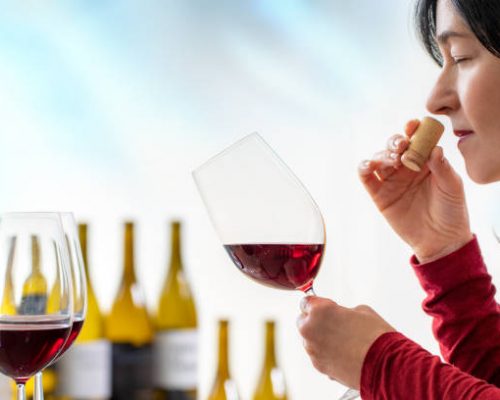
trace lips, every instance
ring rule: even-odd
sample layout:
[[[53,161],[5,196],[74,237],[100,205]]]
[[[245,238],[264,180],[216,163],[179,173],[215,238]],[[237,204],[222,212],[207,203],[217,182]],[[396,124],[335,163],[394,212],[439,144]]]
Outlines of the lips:
[[[462,138],[470,135],[474,133],[473,131],[469,130],[454,130],[454,133],[457,137]]]

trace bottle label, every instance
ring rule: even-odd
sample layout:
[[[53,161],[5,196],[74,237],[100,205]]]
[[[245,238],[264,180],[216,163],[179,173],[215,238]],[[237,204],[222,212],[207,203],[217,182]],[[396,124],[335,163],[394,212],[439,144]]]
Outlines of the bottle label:
[[[31,294],[29,295],[23,296],[20,304],[18,309],[18,313],[24,315],[38,315],[46,313],[47,303],[47,296],[44,294]]]
[[[187,329],[185,330],[175,330],[158,333],[155,338],[154,347],[154,382],[156,387],[169,390],[194,390],[197,386],[198,376],[198,354],[197,329]]]
[[[112,363],[113,367],[112,388],[112,400],[151,400],[153,395],[152,374],[152,345],[135,346],[131,344],[112,343]]]
[[[56,364],[58,373],[58,383],[57,394],[81,399],[102,398],[108,398],[111,394],[111,345],[108,341],[102,340],[73,345],[67,352]]]

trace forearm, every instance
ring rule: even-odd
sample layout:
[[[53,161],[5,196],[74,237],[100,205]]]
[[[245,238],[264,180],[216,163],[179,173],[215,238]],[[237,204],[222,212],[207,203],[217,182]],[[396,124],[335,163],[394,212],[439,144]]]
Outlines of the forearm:
[[[444,258],[428,264],[420,265],[413,258],[412,263],[422,286],[428,295],[423,303],[424,311],[433,317],[433,331],[440,344],[441,351],[445,360],[464,371],[494,384],[499,384],[497,371],[500,365],[500,316],[494,296],[495,290],[485,266],[476,240],[474,239],[462,248]]]
[[[438,357],[432,355],[418,345],[399,333],[386,333],[378,338],[370,349],[364,361],[361,380],[361,397],[366,400],[389,400],[393,399],[418,400],[424,399],[431,400],[454,400],[458,399],[465,400],[479,399],[488,400],[500,400],[500,389],[481,380],[473,377],[448,364],[442,363]]]

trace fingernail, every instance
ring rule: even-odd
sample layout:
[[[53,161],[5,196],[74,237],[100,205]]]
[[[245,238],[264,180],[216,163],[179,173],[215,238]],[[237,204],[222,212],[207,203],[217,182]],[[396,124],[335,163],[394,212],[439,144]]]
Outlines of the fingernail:
[[[359,169],[362,170],[368,170],[370,167],[370,162],[371,164],[370,160],[366,160],[362,161],[359,165]]]
[[[397,160],[399,156],[399,154],[395,153],[390,153],[389,157],[394,160]]]
[[[397,137],[393,140],[392,144],[392,148],[395,149],[397,149],[401,143],[402,142],[402,138],[401,137]]]

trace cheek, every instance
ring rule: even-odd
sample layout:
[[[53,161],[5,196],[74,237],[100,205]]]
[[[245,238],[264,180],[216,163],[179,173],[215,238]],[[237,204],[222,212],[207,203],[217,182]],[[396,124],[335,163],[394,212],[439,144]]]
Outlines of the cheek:
[[[488,136],[492,139],[491,135],[495,133],[496,138],[500,140],[500,109],[500,62],[498,67],[487,66],[482,68],[480,67],[466,74],[459,87],[459,94],[464,112],[469,123],[473,126],[470,127],[482,136]]]
[[[498,149],[500,149],[500,107],[500,70],[496,77],[489,73],[477,73],[470,76],[468,80],[464,80],[464,85],[460,88],[461,104],[467,120],[477,136],[470,145],[466,145],[463,154],[469,176],[477,183],[490,183],[500,179],[500,157],[498,157]]]

